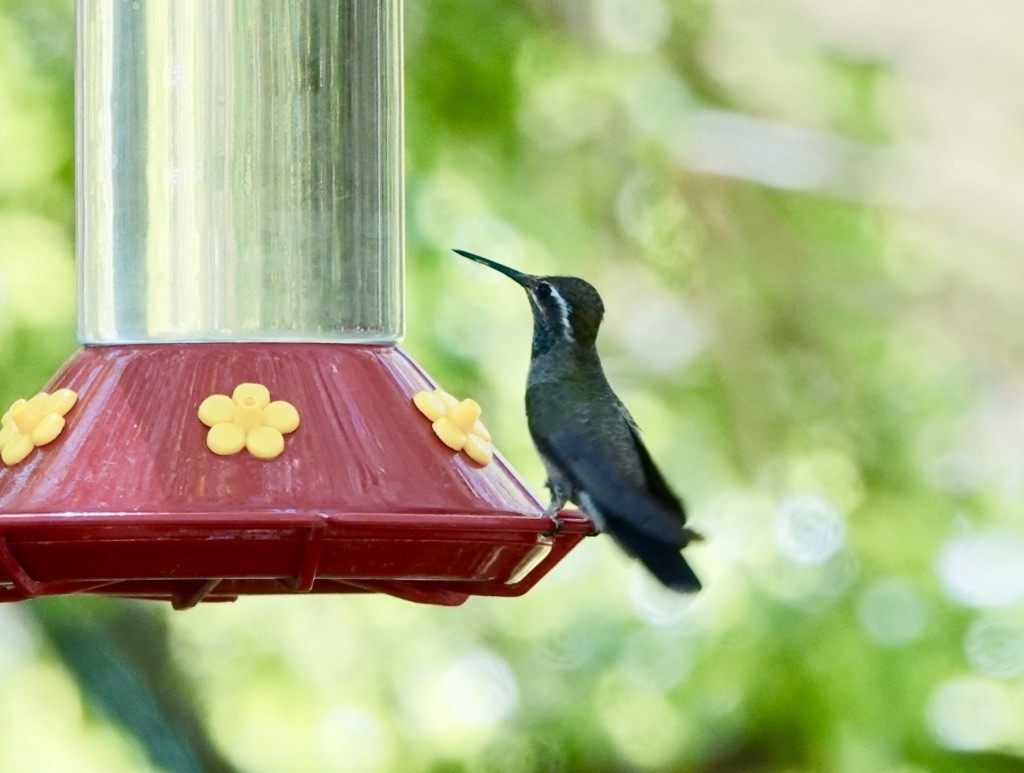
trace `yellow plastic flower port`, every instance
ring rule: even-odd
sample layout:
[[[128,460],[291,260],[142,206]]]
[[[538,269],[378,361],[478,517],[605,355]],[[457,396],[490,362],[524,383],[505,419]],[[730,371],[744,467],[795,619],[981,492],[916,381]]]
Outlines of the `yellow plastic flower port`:
[[[77,393],[70,389],[61,389],[51,394],[41,392],[29,400],[18,399],[0,419],[0,457],[6,466],[12,466],[22,461],[37,447],[45,445],[58,437],[65,425],[64,415],[74,406],[78,398]]]
[[[459,401],[444,390],[437,389],[433,391],[422,391],[413,396],[414,405],[432,422],[435,434],[450,448],[457,451],[463,451],[480,465],[486,466],[493,457],[493,448],[491,444],[491,435],[480,420],[481,408],[472,398]]]
[[[297,410],[292,404],[280,400],[271,402],[269,390],[263,385],[252,383],[244,383],[237,386],[231,397],[220,394],[211,395],[202,402],[198,411],[198,418],[210,428],[207,437],[207,445],[213,453],[224,456],[235,454],[245,448],[254,456],[263,459],[273,459],[284,451],[284,435],[293,432],[299,426],[300,418]]]

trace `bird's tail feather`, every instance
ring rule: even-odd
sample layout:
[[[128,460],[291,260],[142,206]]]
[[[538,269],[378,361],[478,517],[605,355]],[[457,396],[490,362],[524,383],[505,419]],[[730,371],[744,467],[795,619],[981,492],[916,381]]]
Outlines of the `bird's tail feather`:
[[[681,592],[695,592],[701,589],[701,583],[692,569],[682,556],[678,548],[652,538],[643,532],[620,523],[608,524],[608,531],[625,551],[639,560],[666,587]]]
[[[703,534],[686,527],[684,527],[683,530],[685,542],[684,543],[684,547],[691,542],[702,542],[706,539]]]

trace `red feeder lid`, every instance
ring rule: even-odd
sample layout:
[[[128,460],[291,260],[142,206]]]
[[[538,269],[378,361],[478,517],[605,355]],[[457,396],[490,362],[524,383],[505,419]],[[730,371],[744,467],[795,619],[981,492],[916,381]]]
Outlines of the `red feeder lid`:
[[[437,387],[409,357],[395,347],[297,343],[209,343],[90,346],[77,351],[52,380],[46,391],[70,388],[79,395],[58,438],[33,450],[21,463],[0,468],[0,602],[71,592],[170,600],[178,608],[250,594],[382,592],[414,601],[457,606],[470,595],[515,596],[526,592],[594,528],[575,511],[562,513],[566,525],[556,537],[539,501],[498,454],[485,467],[444,445],[412,401],[413,394]],[[207,428],[196,415],[201,402],[213,394],[229,395],[245,381],[266,385],[273,399],[290,402],[302,417],[298,429],[286,435],[284,452],[269,461],[243,451],[222,457],[207,448]]]

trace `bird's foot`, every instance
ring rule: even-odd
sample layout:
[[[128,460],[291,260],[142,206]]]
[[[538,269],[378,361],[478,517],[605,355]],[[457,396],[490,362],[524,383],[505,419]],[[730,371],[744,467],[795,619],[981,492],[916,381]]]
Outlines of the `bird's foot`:
[[[543,515],[548,518],[550,518],[554,525],[554,529],[546,533],[542,536],[549,536],[553,537],[558,535],[564,526],[564,521],[558,514],[565,502],[552,502],[545,511]]]
[[[560,533],[564,525],[564,521],[557,515],[551,515],[550,518],[554,525],[554,528],[550,531],[544,533],[543,536],[554,537]]]

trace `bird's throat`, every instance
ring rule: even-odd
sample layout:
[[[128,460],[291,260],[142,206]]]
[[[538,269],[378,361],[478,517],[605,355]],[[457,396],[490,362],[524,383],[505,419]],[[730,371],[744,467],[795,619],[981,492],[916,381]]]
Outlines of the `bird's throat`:
[[[593,376],[603,378],[603,369],[595,346],[582,347],[577,344],[567,341],[556,333],[535,330],[528,380],[528,385],[555,382],[567,379],[577,380],[581,377]]]

